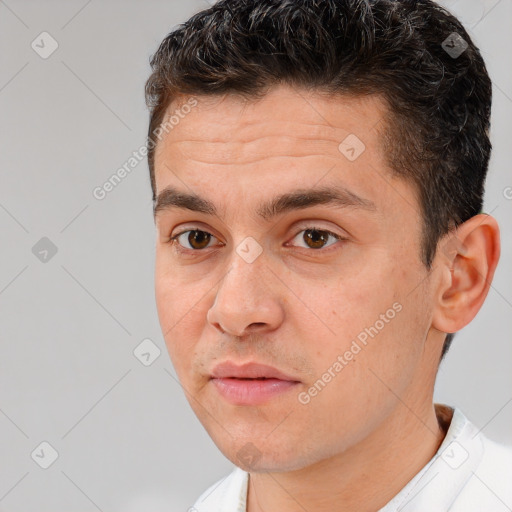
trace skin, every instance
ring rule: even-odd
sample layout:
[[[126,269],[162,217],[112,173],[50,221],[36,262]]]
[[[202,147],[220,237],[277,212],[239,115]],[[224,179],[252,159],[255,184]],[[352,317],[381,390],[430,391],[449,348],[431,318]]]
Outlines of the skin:
[[[499,231],[495,219],[484,214],[474,217],[442,239],[430,272],[420,260],[421,212],[413,185],[392,176],[381,146],[381,131],[388,110],[380,97],[328,96],[279,85],[255,102],[232,95],[197,98],[198,105],[158,143],[155,158],[156,194],[170,186],[206,198],[217,206],[218,216],[170,207],[156,212],[156,238],[155,293],[160,324],[174,366],[193,410],[225,457],[249,472],[248,511],[375,511],[387,503],[435,454],[446,433],[439,426],[433,401],[433,388],[445,333],[457,331],[470,322],[485,300],[499,257]],[[222,398],[208,377],[215,364],[228,359],[240,364],[250,361],[271,365],[300,381],[294,389],[257,406],[233,405]],[[257,206],[275,196],[301,188],[314,189],[321,186],[342,186],[375,204],[375,209],[319,205],[289,212],[267,221],[257,217]],[[306,392],[349,349],[353,340],[397,303],[401,309],[307,405],[299,402],[297,393]],[[337,148],[348,134],[356,134],[367,149],[351,162]],[[248,235],[257,240],[263,251],[253,263],[246,263],[235,250]],[[346,240],[329,237],[321,248],[309,246],[303,237],[310,227],[333,232]],[[171,243],[170,237],[186,230],[202,230],[212,235],[205,249],[190,245],[188,234]],[[188,99],[181,98],[169,107],[170,114]],[[255,456],[250,460],[238,456],[248,450]]]

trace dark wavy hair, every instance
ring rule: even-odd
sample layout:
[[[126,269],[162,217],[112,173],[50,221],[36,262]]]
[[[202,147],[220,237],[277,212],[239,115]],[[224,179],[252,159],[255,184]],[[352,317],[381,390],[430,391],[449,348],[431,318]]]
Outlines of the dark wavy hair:
[[[167,35],[150,61],[152,72],[145,85],[146,101],[150,111],[148,135],[148,161],[154,202],[156,197],[154,166],[155,131],[162,123],[169,104],[180,94],[207,95],[234,93],[250,98],[262,97],[273,85],[282,83],[332,94],[364,95],[377,93],[387,102],[388,112],[382,139],[389,165],[394,173],[413,184],[418,193],[422,219],[421,261],[430,269],[440,238],[458,225],[482,211],[484,186],[491,149],[489,134],[492,86],[481,54],[460,22],[444,8],[429,0],[221,0],[211,7],[198,13]],[[453,333],[446,335],[441,358],[445,356],[453,338]],[[461,54],[446,51],[455,42],[464,50]]]

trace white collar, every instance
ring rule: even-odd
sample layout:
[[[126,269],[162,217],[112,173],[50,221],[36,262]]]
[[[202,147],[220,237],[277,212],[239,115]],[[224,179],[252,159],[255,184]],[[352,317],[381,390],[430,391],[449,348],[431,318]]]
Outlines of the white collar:
[[[464,415],[459,409],[454,408],[451,422],[445,437],[436,453],[433,457],[391,501],[377,512],[423,512],[427,510],[448,510],[480,463],[483,455],[483,444],[478,430]]]

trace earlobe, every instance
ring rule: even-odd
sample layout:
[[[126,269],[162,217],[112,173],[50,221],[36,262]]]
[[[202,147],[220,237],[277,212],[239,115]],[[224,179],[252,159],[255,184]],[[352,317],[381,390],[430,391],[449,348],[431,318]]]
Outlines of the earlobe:
[[[449,333],[458,331],[469,323],[475,316],[481,307],[488,293],[500,255],[500,235],[497,221],[491,215],[480,214],[471,218],[459,226],[455,231],[448,234],[440,241],[434,265],[439,265],[441,278],[437,295],[437,303],[434,308],[432,326],[441,331]]]

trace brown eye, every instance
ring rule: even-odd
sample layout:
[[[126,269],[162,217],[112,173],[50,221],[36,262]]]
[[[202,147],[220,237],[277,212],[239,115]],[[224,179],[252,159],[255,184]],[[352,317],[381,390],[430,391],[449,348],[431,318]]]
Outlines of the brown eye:
[[[211,238],[210,234],[202,231],[198,231],[194,230],[195,231],[190,231],[188,237],[188,241],[194,249],[202,249],[208,246],[208,244]]]
[[[199,250],[204,249],[208,247],[210,242],[214,237],[209,233],[204,231],[198,230],[187,230],[171,238],[171,241],[177,241],[180,245],[186,249],[193,250]]]
[[[338,240],[344,240],[344,238],[339,235],[326,230],[311,227],[301,231],[293,238],[296,240],[300,247],[319,250],[332,245]],[[329,241],[333,239],[333,242]]]
[[[311,248],[317,249],[323,247],[328,240],[329,236],[326,232],[317,230],[310,229],[312,230],[305,230],[304,233],[303,238],[306,244]]]

